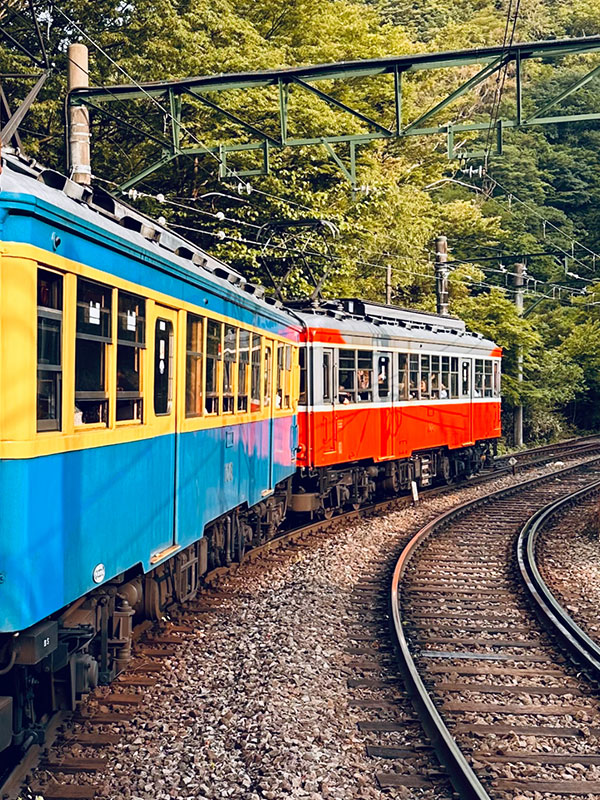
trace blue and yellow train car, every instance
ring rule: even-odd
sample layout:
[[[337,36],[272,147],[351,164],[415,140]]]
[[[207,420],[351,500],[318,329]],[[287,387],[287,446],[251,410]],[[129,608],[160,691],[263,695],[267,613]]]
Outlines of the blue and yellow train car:
[[[299,322],[229,268],[101,191],[80,186],[54,172],[41,170],[5,152],[0,177],[0,721],[0,750],[29,741],[35,729],[35,703],[21,703],[18,685],[37,671],[37,692],[58,698],[52,704],[67,707],[99,677],[110,678],[128,659],[132,614],[161,615],[170,602],[193,597],[202,573],[240,557],[246,547],[272,535],[286,511],[296,462]]]

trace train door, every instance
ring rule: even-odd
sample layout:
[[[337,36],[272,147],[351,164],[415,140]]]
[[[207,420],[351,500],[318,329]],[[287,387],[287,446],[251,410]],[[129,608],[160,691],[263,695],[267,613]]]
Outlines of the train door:
[[[473,407],[471,391],[472,391],[472,360],[464,358],[461,361],[461,398],[465,409],[464,428],[464,444],[468,444],[473,442]]]
[[[381,459],[392,458],[395,454],[396,423],[394,414],[392,353],[375,353],[376,382],[378,397],[377,412],[379,416]]]
[[[267,415],[268,435],[267,445],[268,447],[268,488],[272,489],[274,485],[274,431],[273,410],[275,406],[273,387],[274,379],[273,381],[274,371],[273,367],[274,349],[274,342],[270,339],[265,339],[263,366],[263,409]]]
[[[317,420],[321,420],[321,426],[317,425],[317,432],[316,441],[319,441],[319,431],[322,438],[323,453],[328,454],[336,452],[336,428],[337,424],[334,401],[335,391],[334,374],[334,350],[326,347],[322,352],[321,391],[322,409],[317,416]]]
[[[177,405],[175,392],[177,365],[176,361],[177,311],[156,304],[153,332],[154,346],[152,371],[153,377],[152,406],[151,411],[155,418],[156,428],[164,445],[164,456],[156,466],[156,471],[160,472],[155,483],[156,491],[165,494],[160,499],[161,506],[166,509],[171,523],[169,535],[169,544],[176,545],[177,529]]]

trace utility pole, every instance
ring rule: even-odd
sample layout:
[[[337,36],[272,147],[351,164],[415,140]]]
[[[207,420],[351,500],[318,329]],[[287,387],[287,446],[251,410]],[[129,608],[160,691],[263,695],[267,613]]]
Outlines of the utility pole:
[[[515,263],[514,269],[515,305],[519,316],[523,316],[524,300],[524,287],[525,263]],[[518,405],[514,411],[514,420],[513,424],[514,440],[516,446],[523,446],[523,405]],[[520,346],[517,353],[517,380],[520,384],[523,380],[523,350]]]
[[[448,277],[447,256],[447,237],[442,235],[436,238],[435,274],[436,282],[436,309],[438,314],[443,315],[449,315]]]
[[[386,304],[391,306],[392,300],[392,267],[389,263],[386,268]]]
[[[85,105],[74,106],[70,105],[68,110],[69,148],[69,160],[70,176],[72,180],[80,184],[90,185],[91,181],[90,136],[89,111]],[[68,91],[79,88],[87,88],[89,84],[89,70],[88,49],[86,45],[79,43],[75,43],[68,46]]]

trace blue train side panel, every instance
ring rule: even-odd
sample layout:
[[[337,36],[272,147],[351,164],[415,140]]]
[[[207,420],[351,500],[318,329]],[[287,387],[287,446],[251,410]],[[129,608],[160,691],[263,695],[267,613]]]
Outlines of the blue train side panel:
[[[0,587],[2,613],[0,631],[22,630],[71,602],[95,587],[92,575],[97,564],[105,565],[106,580],[138,564],[148,571],[152,554],[168,548],[174,541],[184,547],[201,537],[206,524],[240,504],[256,505],[268,488],[271,463],[271,420],[261,421],[179,434],[177,479],[175,475],[175,435],[168,435],[125,444],[95,448],[25,460],[0,461],[0,495],[3,499],[1,527],[6,557],[2,567],[6,580]],[[273,447],[273,475],[276,482],[294,473],[290,433],[295,425],[295,416],[274,420],[274,438],[282,447]],[[174,530],[174,489],[177,480],[177,534]]]

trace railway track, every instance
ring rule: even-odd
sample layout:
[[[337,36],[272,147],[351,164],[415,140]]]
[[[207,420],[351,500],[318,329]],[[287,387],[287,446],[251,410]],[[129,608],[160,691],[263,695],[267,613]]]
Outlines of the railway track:
[[[568,620],[539,577],[534,557],[536,533],[566,501],[577,502],[583,494],[600,489],[600,459],[579,468],[568,468],[461,505],[435,519],[418,532],[404,550],[394,570],[390,600],[403,674],[423,725],[449,780],[462,799],[600,796],[600,760],[596,737],[600,736],[600,707],[592,686],[581,674],[582,650],[587,649],[587,673],[597,673],[598,648]],[[385,785],[394,785],[394,773],[382,777]],[[521,581],[516,558],[526,582]],[[568,647],[568,657],[557,646]],[[547,622],[542,627],[538,614]]]
[[[159,630],[138,630],[137,637],[145,635],[136,646],[137,657],[131,669],[114,684],[114,690],[89,704],[84,704],[70,721],[67,714],[54,720],[44,748],[32,748],[28,756],[0,791],[2,797],[15,797],[19,786],[37,762],[44,768],[47,780],[41,785],[32,785],[32,791],[47,798],[91,798],[97,796],[95,775],[100,774],[106,765],[102,753],[103,748],[113,746],[144,702],[144,692],[155,684],[162,669],[161,662],[168,660],[187,639],[192,630],[184,621],[180,625],[176,619]],[[353,631],[352,635],[360,636],[349,649],[350,668],[358,670],[358,677],[349,679],[349,688],[357,693],[355,708],[384,713],[377,720],[365,719],[358,727],[363,733],[386,734],[394,738],[418,728],[418,721],[407,705],[402,721],[398,716],[398,706],[393,713],[393,721],[385,712],[391,708],[389,701],[363,697],[379,683],[389,685],[389,678],[378,678],[374,672],[375,662],[373,655],[365,652],[367,635]],[[410,498],[396,498],[328,520],[322,520],[287,533],[248,554],[248,561],[257,561],[282,546],[301,541],[314,533],[332,529],[364,514],[378,514],[410,505]],[[600,448],[600,439],[592,441],[566,443],[563,447],[544,448],[519,454],[521,464],[527,467],[560,457],[569,458],[585,455]],[[426,765],[422,770],[414,768],[403,784],[386,783],[384,778],[379,784],[424,787],[446,780],[436,764],[428,747],[424,745],[415,749],[418,760],[425,759]],[[218,583],[225,571],[218,570],[209,577],[207,591],[187,610],[199,615],[215,613],[228,597],[218,589]],[[408,748],[370,744],[368,748],[369,755],[384,759],[395,758]],[[374,584],[377,577],[374,573],[371,579],[367,577],[358,588],[359,600],[368,601],[370,593],[377,593],[378,589]],[[71,743],[81,755],[55,757],[51,746],[55,737],[62,754]],[[498,477],[497,472],[483,474],[465,485],[472,486]],[[427,498],[448,492],[448,486],[427,491]],[[66,783],[55,776],[78,775],[78,783]],[[70,726],[73,721],[82,728],[75,737]]]

